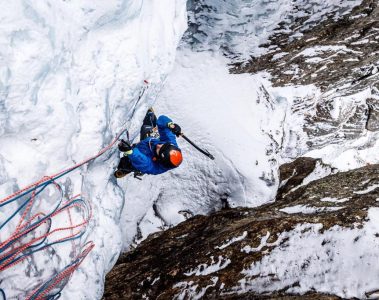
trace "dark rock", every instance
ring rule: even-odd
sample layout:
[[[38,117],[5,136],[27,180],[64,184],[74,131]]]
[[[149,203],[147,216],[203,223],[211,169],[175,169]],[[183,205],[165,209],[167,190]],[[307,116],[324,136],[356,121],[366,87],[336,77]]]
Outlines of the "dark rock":
[[[322,161],[313,158],[301,157],[292,162],[281,165],[279,169],[280,175],[279,179],[280,181],[280,186],[278,190],[277,197],[278,199],[282,198],[282,195],[288,192],[295,187],[301,184],[306,177],[313,172],[316,166],[317,161]]]
[[[362,227],[367,219],[368,208],[379,206],[376,200],[379,196],[379,173],[379,165],[373,165],[350,171],[331,175],[295,189],[290,187],[295,187],[315,166],[316,160],[304,158],[291,165],[288,164],[282,167],[281,179],[292,179],[292,183],[287,186],[286,191],[276,202],[253,209],[226,209],[209,216],[196,216],[156,236],[151,236],[131,252],[122,255],[113,269],[106,277],[104,299],[174,299],[187,284],[198,292],[203,288],[207,287],[202,298],[209,299],[338,299],[337,296],[321,294],[311,290],[306,295],[296,295],[285,293],[291,286],[271,294],[260,294],[252,291],[237,295],[232,288],[243,278],[241,271],[262,259],[277,247],[285,247],[286,239],[278,243],[274,243],[281,233],[290,231],[300,224],[322,224],[321,233],[337,225],[348,230]],[[310,206],[316,209],[313,213],[286,213],[282,210],[289,206]],[[226,263],[226,267],[200,275],[194,271],[204,271],[200,264],[210,264],[218,261],[221,265]],[[249,245],[257,247],[268,232],[270,233],[266,245],[259,250],[248,253],[240,250]],[[322,245],[327,248],[331,241],[325,239]],[[232,237],[244,237],[232,243]],[[298,173],[298,177],[292,176],[294,168]],[[345,199],[343,203],[331,199]],[[184,299],[190,299],[189,295],[185,294]],[[328,210],[332,206],[339,210]],[[300,162],[304,162],[304,167],[300,167]]]
[[[366,88],[372,81],[370,76],[365,77],[366,72],[379,60],[379,41],[376,37],[379,26],[379,9],[377,0],[364,0],[359,6],[355,7],[351,13],[336,20],[333,15],[325,21],[301,32],[303,37],[295,39],[291,37],[304,21],[299,19],[292,22],[289,31],[281,32],[280,30],[270,38],[270,42],[263,47],[270,47],[276,50],[260,57],[254,58],[249,62],[235,64],[232,73],[253,73],[264,70],[270,72],[273,76],[274,85],[281,86],[291,83],[304,85],[314,84],[324,89],[337,86],[342,82],[349,81],[357,85],[354,90]],[[322,60],[309,63],[306,56],[301,55],[302,50],[317,46],[345,46],[348,51],[343,51],[339,48],[322,51],[318,56]],[[284,56],[279,59],[274,59],[275,55],[282,52]],[[297,70],[296,73],[291,74],[291,70]]]
[[[248,62],[235,64],[231,71],[233,73],[254,73],[267,70],[271,75],[274,86],[298,85],[313,84],[321,89],[321,95],[311,95],[307,97],[294,97],[291,109],[291,115],[302,121],[303,127],[285,133],[287,140],[296,141],[296,145],[286,145],[285,154],[290,157],[295,158],[302,155],[310,150],[318,149],[331,144],[345,144],[347,140],[355,140],[361,138],[368,131],[377,131],[379,127],[378,123],[379,79],[378,65],[379,57],[379,41],[378,37],[379,21],[379,7],[377,0],[363,0],[361,4],[355,7],[350,13],[336,19],[334,14],[319,24],[313,24],[312,28],[304,28],[298,38],[293,38],[304,20],[293,20],[288,30],[277,30],[265,47],[269,50],[268,54],[253,58]],[[367,99],[362,98],[358,93],[367,90]],[[308,140],[304,140],[300,131],[306,134]],[[314,54],[304,55],[307,51]],[[314,53],[316,48],[319,53]]]
[[[378,131],[379,129],[379,101],[375,99],[369,98],[371,99],[367,99],[366,101],[368,108],[368,114],[367,118],[366,129],[370,131]]]

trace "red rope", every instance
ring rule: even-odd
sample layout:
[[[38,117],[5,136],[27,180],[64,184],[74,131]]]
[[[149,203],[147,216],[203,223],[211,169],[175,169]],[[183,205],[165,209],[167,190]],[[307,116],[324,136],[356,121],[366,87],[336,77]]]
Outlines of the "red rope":
[[[106,152],[113,147],[113,146],[118,140],[125,130],[125,129],[118,133],[114,139],[109,145],[102,149],[95,155],[91,157],[86,159],[79,163],[71,167],[65,169],[55,174],[50,176],[46,176],[35,182],[31,184],[0,200],[0,204],[1,204],[26,191],[40,185],[45,182],[46,182],[52,178],[55,178],[59,176],[64,173],[79,167],[100,156]],[[146,80],[143,82],[147,85],[150,83]],[[140,94],[140,99],[143,95],[143,92],[141,96]]]
[[[64,173],[77,168],[83,165],[100,156],[110,149],[118,140],[124,131],[123,129],[116,137],[108,146],[99,151],[99,153],[71,167],[65,169],[53,175],[49,176],[45,176],[39,180],[25,187],[6,197],[0,200],[0,204],[1,204],[21,194],[50,180],[52,179],[50,178],[55,178]]]
[[[55,240],[54,243],[58,243],[64,240],[72,238],[76,236],[86,229],[85,225],[87,225],[92,216],[92,209],[90,209],[90,213],[81,223],[65,227],[58,228],[41,235],[18,247],[10,249],[7,253],[3,254],[0,258],[1,259],[13,253],[7,260],[0,264],[0,271],[7,269],[25,260],[28,256],[14,262],[13,264],[6,265],[26,249],[40,241],[46,238],[51,236],[56,233],[70,230],[72,233],[61,238]],[[18,233],[17,235],[12,235],[10,239],[5,242],[1,244],[4,245],[15,240],[16,240],[20,237],[29,233],[33,230],[41,225],[46,223],[48,219],[45,220],[45,221],[36,225],[29,229],[25,232]],[[82,205],[76,204],[57,211],[51,215],[51,218],[65,211],[75,207],[79,207]],[[74,233],[73,230],[78,228],[82,228]]]
[[[40,300],[44,299],[45,294],[46,295],[54,288],[65,279],[68,279],[72,274],[80,265],[88,254],[93,249],[94,245],[92,242],[88,242],[84,247],[86,247],[78,256],[76,259],[78,262],[69,267],[59,274],[56,277],[52,284],[39,295],[34,299],[36,300]],[[41,287],[39,287],[34,290],[27,296],[26,300],[30,300],[37,292],[40,288]]]
[[[112,148],[119,139],[125,130],[121,130],[111,142],[110,144],[102,149],[96,154],[82,161],[51,176],[45,176],[33,183],[0,200],[0,205],[20,195],[31,193],[31,195],[13,233],[4,241],[0,243],[0,249],[3,249],[0,259],[0,271],[10,268],[20,263],[35,253],[44,250],[57,243],[64,242],[71,239],[72,251],[75,258],[72,264],[58,274],[52,283],[45,288],[45,286],[50,280],[37,287],[26,299],[43,299],[53,289],[59,284],[68,279],[79,266],[94,246],[92,241],[85,244],[82,252],[76,255],[76,247],[74,239],[79,238],[85,231],[92,216],[92,208],[89,204],[87,211],[86,209],[85,202],[73,202],[78,199],[79,195],[72,198],[62,205],[57,205],[56,210],[49,214],[38,212],[33,215],[32,210],[36,202],[37,188],[50,182],[62,193],[61,187],[54,180],[97,158]],[[69,226],[57,228],[51,231],[50,230],[53,222],[53,218],[66,211],[68,214]],[[74,224],[71,213],[72,208],[77,208],[82,209],[82,212],[87,212],[86,216],[82,216],[81,222]],[[36,246],[39,247],[45,240],[50,239],[57,233],[63,233],[63,237],[58,238],[36,250],[25,254],[26,250]],[[31,232],[35,232],[35,237],[26,242],[20,240]],[[35,231],[44,225],[48,226],[45,233],[37,235]],[[144,88],[137,101],[144,95],[146,88]],[[38,218],[46,218],[39,223]],[[150,83],[146,80],[144,80],[145,85]],[[35,222],[33,226],[29,225]],[[68,234],[64,233],[69,230]]]

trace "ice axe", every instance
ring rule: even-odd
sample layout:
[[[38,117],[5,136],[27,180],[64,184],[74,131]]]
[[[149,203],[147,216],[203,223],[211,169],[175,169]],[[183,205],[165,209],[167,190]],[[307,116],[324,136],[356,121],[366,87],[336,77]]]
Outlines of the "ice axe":
[[[182,133],[178,134],[183,138],[190,144],[200,152],[202,153],[208,157],[213,160],[215,159],[213,155],[206,150],[202,149],[199,147],[186,136]]]

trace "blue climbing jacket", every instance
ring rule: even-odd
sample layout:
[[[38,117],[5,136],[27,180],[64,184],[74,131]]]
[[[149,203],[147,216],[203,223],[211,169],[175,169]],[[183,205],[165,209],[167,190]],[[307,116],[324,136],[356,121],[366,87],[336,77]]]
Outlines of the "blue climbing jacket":
[[[158,130],[160,137],[159,139],[149,137],[139,142],[133,149],[133,153],[128,156],[132,164],[135,168],[143,173],[148,174],[157,175],[165,172],[171,169],[164,166],[157,161],[153,160],[156,155],[156,146],[159,144],[163,144],[169,142],[177,147],[178,147],[175,134],[171,132],[167,124],[173,121],[166,116],[162,115],[157,119],[157,124]]]

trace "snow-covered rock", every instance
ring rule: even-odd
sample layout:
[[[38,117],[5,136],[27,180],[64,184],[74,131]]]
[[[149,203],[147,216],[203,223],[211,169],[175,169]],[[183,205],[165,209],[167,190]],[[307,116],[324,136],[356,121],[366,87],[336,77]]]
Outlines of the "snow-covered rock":
[[[179,138],[185,159],[182,167],[158,177],[144,176],[143,182],[130,178],[116,181],[111,175],[118,160],[118,152],[114,149],[60,180],[68,197],[80,193],[92,204],[93,218],[82,241],[93,240],[96,246],[64,289],[63,299],[93,299],[102,297],[104,274],[111,269],[121,251],[133,248],[150,234],[176,225],[191,216],[219,211],[221,207],[256,206],[273,202],[278,188],[286,194],[295,193],[330,173],[377,163],[378,105],[377,1],[373,0],[220,1],[212,0],[188,1],[189,28],[176,54],[177,46],[186,27],[186,4],[184,0],[141,1],[135,0],[37,2],[18,0],[0,4],[0,25],[0,199],[45,175],[50,175],[97,153],[125,126],[129,128],[134,141],[146,109],[154,103],[157,114],[167,114],[180,124],[187,136],[214,154],[216,161],[210,161]],[[37,258],[0,273],[1,286],[9,297],[23,297],[40,282],[50,269],[54,270],[70,260],[69,250],[58,247],[51,256]],[[183,268],[184,279],[174,286],[179,295],[192,294],[199,298],[208,291],[226,286],[214,272],[227,270],[235,261],[222,254]],[[338,197],[325,193],[317,205],[306,201],[278,207],[280,216],[291,216],[306,211],[311,219],[314,212],[336,215],[345,212],[351,196]],[[289,186],[279,180],[279,165],[303,155],[316,158],[315,169],[297,183],[292,172],[286,179]],[[277,247],[271,235],[274,230],[253,235],[254,242],[244,245],[245,254],[253,255],[266,247]],[[215,250],[227,251],[248,240],[248,229],[218,238]],[[262,274],[269,274],[268,266],[284,253],[276,254],[247,267],[244,274],[246,291],[259,266]],[[355,281],[360,287],[346,291],[339,285],[338,295],[360,297],[370,286],[365,282]],[[196,288],[189,277],[206,272],[210,279]],[[285,238],[295,240],[307,225],[297,224]],[[318,224],[310,226],[309,240],[319,241],[320,234]],[[147,279],[152,292],[166,274]],[[294,280],[278,269],[277,276],[285,280],[274,287],[283,290],[283,282]],[[329,228],[330,234],[346,234],[343,228]],[[238,224],[240,215],[237,209],[229,214]],[[310,286],[307,280],[295,292],[301,293]],[[9,208],[0,208],[0,218],[10,214]],[[368,208],[371,221],[376,219],[376,210]],[[11,227],[2,229],[0,240],[11,231]],[[234,281],[232,292],[240,291],[241,284]],[[363,224],[370,234],[374,231],[369,221]],[[365,192],[373,186],[354,191],[354,195]],[[270,292],[262,281],[259,290]],[[309,253],[295,242],[295,249]],[[149,87],[140,98],[145,86],[148,79]],[[360,243],[359,253],[366,251]]]
[[[334,299],[338,296],[363,298],[374,294],[379,285],[371,283],[378,271],[376,267],[377,233],[377,166],[365,166],[377,162],[377,106],[378,84],[376,68],[378,63],[377,22],[378,1],[296,1],[297,7],[282,5],[283,11],[275,11],[270,16],[263,8],[261,17],[269,32],[259,35],[259,43],[248,43],[254,39],[254,20],[245,25],[246,12],[237,8],[258,5],[272,5],[271,1],[229,2],[191,1],[190,29],[182,43],[174,70],[161,95],[158,107],[163,112],[175,111],[179,117],[178,122],[215,154],[229,160],[241,176],[241,184],[247,200],[243,203],[239,193],[233,192],[229,196],[230,204],[255,206],[275,200],[269,196],[279,191],[274,203],[248,210],[234,209],[204,217],[196,216],[163,234],[155,234],[129,254],[125,254],[109,276],[105,297],[113,300],[117,292],[127,296],[153,298],[157,295],[178,299],[210,297],[221,299],[239,299],[284,297],[286,292],[299,299]],[[179,194],[176,199],[192,197],[186,204],[196,208],[203,202],[218,208],[217,201],[223,198],[228,182],[219,188],[213,201],[204,200],[191,191]],[[191,155],[189,159],[198,178],[210,163]],[[274,170],[271,182],[256,175],[261,171],[270,170]],[[301,156],[310,156],[295,161],[297,165],[284,164],[278,179],[279,166]],[[219,136],[214,127],[235,135],[229,140],[227,134]],[[158,206],[164,207],[165,192],[161,192]],[[359,167],[363,168],[326,177],[330,174]],[[255,149],[249,155],[241,154],[240,149]],[[208,119],[209,114],[231,122],[224,124],[215,117]],[[217,166],[226,171],[220,160],[216,160]],[[283,24],[278,23],[283,12],[285,16]],[[237,107],[230,108],[228,101],[233,101]],[[251,82],[246,77],[234,77],[238,75],[250,75]],[[225,72],[228,62],[232,74]],[[203,189],[203,183],[200,179],[196,185]],[[234,175],[229,182],[235,188]],[[195,117],[187,113],[196,109]],[[254,159],[260,161],[252,169]],[[150,214],[144,217],[144,222],[151,218]]]
[[[121,256],[115,267],[107,276],[104,299],[118,299],[119,294],[125,299],[153,298],[159,297],[170,299],[271,299],[287,297],[291,299],[311,299],[366,298],[379,288],[379,284],[374,279],[379,271],[379,267],[376,262],[379,258],[379,193],[378,164],[350,171],[331,175],[311,182],[303,187],[299,181],[297,187],[273,203],[252,209],[225,209],[209,216],[196,216],[162,233],[151,236],[134,250]],[[298,170],[298,162],[287,166],[288,171],[292,168],[292,174]],[[308,165],[302,174],[313,172],[315,166]]]

